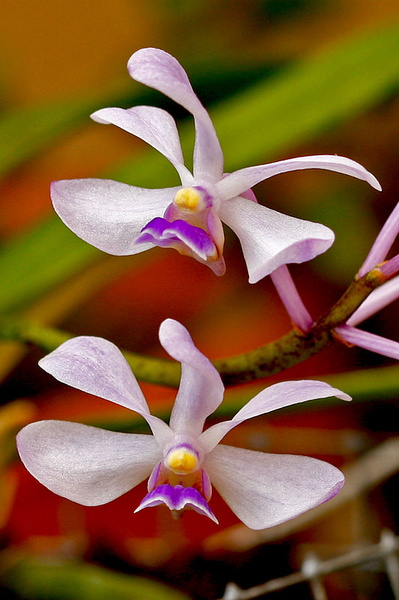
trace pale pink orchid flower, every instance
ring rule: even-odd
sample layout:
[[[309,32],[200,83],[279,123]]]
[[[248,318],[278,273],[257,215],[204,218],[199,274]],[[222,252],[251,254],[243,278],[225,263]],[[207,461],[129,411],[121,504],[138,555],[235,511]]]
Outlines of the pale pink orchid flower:
[[[148,478],[148,493],[134,512],[161,504],[166,505],[175,515],[186,509],[192,509],[218,523],[209,505],[213,485],[240,520],[253,529],[267,528],[286,521],[332,498],[342,487],[345,476],[335,467],[318,459],[302,456],[270,454],[219,444],[224,436],[243,421],[275,410],[316,399],[334,396],[349,401],[349,396],[325,383],[318,381],[295,381],[278,383],[267,388],[255,396],[230,420],[215,424],[204,430],[205,419],[222,403],[224,388],[219,374],[211,363],[195,346],[187,330],[178,322],[167,318],[160,326],[160,342],[167,352],[182,365],[181,382],[168,425],[150,412],[147,403],[127,362],[116,346],[102,338],[82,337],[71,339],[40,361],[40,366],[63,383],[123,406],[140,414],[147,421],[153,435],[115,432],[81,424],[54,420],[34,422],[23,428],[17,436],[18,451],[25,466],[36,479],[56,494],[83,505],[94,506],[110,502]]]
[[[312,259],[329,248],[334,240],[334,233],[323,225],[287,216],[259,204],[251,189],[256,184],[278,174],[303,169],[324,169],[341,173],[366,181],[377,190],[381,189],[375,177],[355,161],[335,155],[321,155],[300,157],[241,169],[225,175],[223,155],[215,130],[209,115],[193,91],[186,72],[175,58],[160,49],[146,48],[134,53],[127,64],[131,78],[161,92],[185,108],[193,115],[196,133],[192,172],[185,166],[176,123],[166,111],[152,106],[137,106],[127,109],[112,107],[96,111],[91,116],[96,122],[115,125],[143,140],[164,155],[174,166],[182,183],[175,187],[159,189],[145,189],[110,180],[96,179],[65,180],[52,182],[51,195],[55,210],[66,225],[81,238],[101,250],[114,255],[129,255],[141,252],[155,246],[170,247],[207,265],[218,275],[224,275],[225,265],[223,255],[224,239],[223,222],[232,229],[240,240],[251,283],[255,283],[282,265],[289,263],[299,263]]]

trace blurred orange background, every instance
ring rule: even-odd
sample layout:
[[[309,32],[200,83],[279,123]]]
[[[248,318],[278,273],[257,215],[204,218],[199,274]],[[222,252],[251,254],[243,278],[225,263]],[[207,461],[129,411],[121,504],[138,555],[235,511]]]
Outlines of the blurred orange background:
[[[223,0],[149,0],[145,2],[122,0],[81,0],[77,2],[22,0],[2,6],[0,24],[0,104],[3,114],[92,96],[142,91],[128,76],[125,63],[139,47],[154,46],[170,51],[201,84],[201,71],[212,65],[239,71],[237,87],[250,86],[249,72],[255,79],[322,51],[360,33],[374,30],[399,19],[398,0],[325,0],[279,1],[244,0],[233,3]],[[144,257],[120,258],[103,256],[17,313],[80,335],[101,335],[127,350],[161,356],[157,335],[160,322],[170,316],[186,325],[199,348],[212,359],[247,351],[283,335],[291,325],[268,279],[250,287],[238,242],[229,236],[226,251],[227,275],[217,279],[210,270],[170,250],[154,249]],[[162,508],[132,515],[144,492],[143,486],[107,506],[87,509],[53,495],[22,469],[11,447],[3,464],[2,552],[6,558],[18,549],[35,556],[70,556],[127,571],[151,573],[199,597],[217,597],[223,584],[242,563],[222,544],[216,558],[205,555],[204,541],[219,529],[193,513],[176,524]],[[383,222],[397,201],[399,118],[399,102],[393,93],[368,111],[326,130],[273,159],[310,154],[340,154],[355,159],[376,175],[384,187],[381,196],[350,179],[316,171],[281,176],[258,186],[258,200],[285,213],[321,221],[335,229],[338,241],[330,253],[292,271],[307,306],[316,317],[328,308],[350,282]],[[0,240],[3,245],[26,232],[52,214],[48,184],[56,179],[104,176],[110,170],[144,151],[144,144],[122,131],[94,123],[88,117],[4,177],[0,197]],[[390,397],[381,412],[362,404],[272,417],[246,426],[229,437],[229,443],[271,451],[318,455],[340,466],[357,455],[357,450],[336,441],[336,431],[344,428],[365,441],[362,450],[397,430],[398,407]],[[57,384],[36,367],[41,352],[31,346],[27,352],[18,344],[6,342],[0,345],[3,381],[0,391],[6,437],[28,421],[44,418],[94,421],[127,419],[126,411]],[[339,514],[290,540],[286,550],[286,569],[300,544],[348,546],[360,540],[373,540],[381,524],[398,525],[398,515],[392,514],[392,501],[381,490],[376,492],[377,513],[360,497]],[[364,351],[334,346],[303,364],[270,379],[314,377],[392,363]],[[399,340],[396,307],[390,307],[374,324],[379,334]],[[171,406],[175,391],[144,383],[149,406]],[[237,522],[218,497],[214,507],[224,529]],[[198,576],[187,576],[195,570],[212,573],[198,592]],[[243,569],[242,580],[254,585],[253,572]],[[212,113],[212,90],[204,84],[197,94],[209,95]],[[243,557],[243,562],[260,559],[256,551]],[[340,598],[353,597],[343,587]],[[12,414],[10,407],[23,400]],[[222,568],[219,584],[216,570]]]

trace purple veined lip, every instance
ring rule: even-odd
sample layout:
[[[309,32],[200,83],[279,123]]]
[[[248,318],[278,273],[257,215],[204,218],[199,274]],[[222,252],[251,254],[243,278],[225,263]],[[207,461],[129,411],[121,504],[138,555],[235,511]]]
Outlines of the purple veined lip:
[[[143,509],[153,507],[164,504],[172,511],[179,512],[186,508],[192,509],[198,513],[208,517],[217,524],[219,523],[203,496],[194,488],[190,487],[186,487],[179,485],[173,486],[169,484],[164,484],[157,487],[146,495],[134,512],[138,512]]]
[[[156,217],[144,227],[136,241],[136,243],[150,242],[161,247],[167,247],[175,243],[182,243],[204,260],[217,254],[216,246],[208,234],[202,229],[180,219],[170,222],[161,217]]]

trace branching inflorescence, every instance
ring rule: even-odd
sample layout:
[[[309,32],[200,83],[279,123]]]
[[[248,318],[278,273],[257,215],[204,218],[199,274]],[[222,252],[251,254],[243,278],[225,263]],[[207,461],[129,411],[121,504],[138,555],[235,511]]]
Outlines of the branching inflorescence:
[[[53,182],[51,192],[54,208],[66,225],[87,242],[108,253],[118,255],[136,254],[155,246],[173,248],[210,267],[217,276],[225,274],[223,223],[230,227],[240,240],[251,284],[269,274],[291,318],[294,328],[285,336],[251,352],[211,363],[195,346],[185,326],[168,318],[160,326],[160,343],[173,359],[181,363],[181,372],[176,362],[126,354],[138,379],[179,387],[169,424],[151,414],[136,379],[122,354],[112,343],[97,337],[78,337],[65,341],[67,334],[12,320],[0,324],[3,338],[31,341],[52,352],[38,364],[61,382],[135,411],[147,421],[153,435],[116,433],[84,425],[59,421],[42,421],[28,425],[18,434],[18,450],[27,469],[53,492],[89,507],[113,500],[147,479],[149,491],[135,511],[164,503],[175,515],[189,508],[218,522],[209,504],[213,484],[240,520],[253,530],[278,525],[333,497],[343,485],[342,472],[323,461],[301,456],[273,455],[219,444],[226,434],[243,421],[287,406],[333,396],[349,401],[347,394],[320,381],[281,382],[263,390],[242,407],[232,419],[204,429],[205,421],[221,404],[225,385],[254,380],[283,370],[322,350],[336,339],[399,359],[399,344],[357,329],[357,325],[399,296],[399,258],[385,260],[399,229],[399,211],[396,207],[350,287],[326,314],[315,320],[306,309],[286,265],[308,261],[327,250],[334,241],[334,233],[325,226],[278,213],[258,203],[251,187],[279,173],[309,168],[326,169],[364,180],[377,190],[381,189],[377,179],[354,160],[334,155],[307,156],[225,172],[222,150],[210,117],[193,90],[185,72],[175,58],[160,49],[146,48],[134,53],[127,65],[132,78],[165,94],[193,114],[196,132],[192,172],[185,166],[176,123],[165,110],[149,106],[101,109],[91,116],[97,122],[115,125],[147,142],[166,157],[176,169],[182,183],[174,188],[144,189],[109,180],[87,179]]]

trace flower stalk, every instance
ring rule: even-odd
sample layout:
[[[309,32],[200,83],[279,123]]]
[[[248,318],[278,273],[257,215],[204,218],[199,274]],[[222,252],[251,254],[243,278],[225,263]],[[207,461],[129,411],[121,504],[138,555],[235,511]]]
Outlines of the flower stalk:
[[[296,327],[278,339],[246,353],[213,361],[214,365],[219,372],[225,386],[257,380],[278,373],[295,365],[320,352],[334,342],[333,330],[347,321],[372,291],[389,279],[378,266],[361,278],[353,281],[341,297],[330,310],[316,320],[308,333],[302,333]],[[29,344],[34,344],[46,352],[52,351],[72,336],[66,332],[25,320],[3,315],[0,319],[0,340],[11,340]],[[180,366],[173,361],[146,356],[131,352],[123,352],[126,358],[139,380],[171,387],[177,387],[180,379]]]

